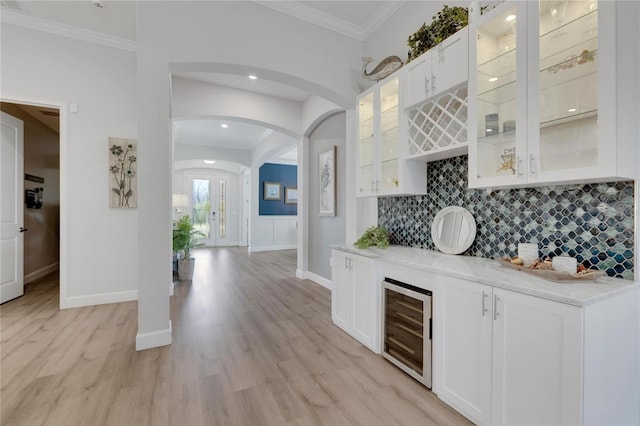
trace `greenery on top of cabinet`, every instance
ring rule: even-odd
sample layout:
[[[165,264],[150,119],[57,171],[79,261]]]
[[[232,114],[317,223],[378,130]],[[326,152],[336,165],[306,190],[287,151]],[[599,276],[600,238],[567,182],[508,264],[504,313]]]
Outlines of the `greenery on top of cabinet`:
[[[468,25],[468,8],[455,6],[451,7],[444,5],[443,9],[439,11],[437,15],[432,17],[432,23],[427,26],[426,22],[413,34],[408,37],[407,44],[409,48],[407,63],[438,44],[461,29]]]

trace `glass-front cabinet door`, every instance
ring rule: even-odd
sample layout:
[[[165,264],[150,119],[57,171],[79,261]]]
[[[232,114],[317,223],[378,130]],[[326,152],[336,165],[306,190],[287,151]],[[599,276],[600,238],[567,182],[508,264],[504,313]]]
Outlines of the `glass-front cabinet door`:
[[[472,33],[470,47],[470,112],[469,183],[470,187],[490,187],[572,183],[591,181],[607,181],[638,178],[638,109],[640,38],[637,19],[640,14],[640,3],[636,1],[575,0],[543,0],[539,1],[507,1],[483,14],[479,14],[480,2],[471,4],[476,13],[470,15]]]
[[[399,90],[400,82],[398,77],[390,77],[376,85],[358,99],[358,185],[357,196],[364,196],[397,194],[399,190],[399,145],[400,119]]]
[[[399,146],[399,103],[398,95],[399,81],[397,77],[382,86],[380,90],[380,100],[381,120],[380,124],[381,128],[380,135],[380,177],[378,187],[378,191],[384,194],[398,191],[399,177],[398,173],[399,171],[398,150]]]
[[[470,144],[469,186],[493,186],[517,184],[525,180],[524,165],[524,157],[526,153],[526,93],[527,88],[526,71],[526,2],[506,2],[485,14],[473,18],[470,27],[473,35],[470,39],[469,112],[472,117],[468,131],[470,141],[478,141]]]
[[[357,191],[357,195],[370,195],[375,192],[375,172],[374,165],[375,158],[374,135],[374,93],[372,92],[358,99],[358,148]]]
[[[599,4],[597,0],[546,0],[529,4],[530,26],[537,32],[532,38],[529,62],[536,67],[531,67],[530,106],[529,120],[531,128],[529,154],[529,181],[543,181],[561,179],[568,174],[575,175],[576,171],[597,167],[599,160],[599,67],[601,61],[599,46]]]

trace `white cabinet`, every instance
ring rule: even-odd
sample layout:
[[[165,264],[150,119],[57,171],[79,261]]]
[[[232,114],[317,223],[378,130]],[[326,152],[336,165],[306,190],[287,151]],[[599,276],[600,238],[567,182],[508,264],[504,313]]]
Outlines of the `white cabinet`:
[[[438,396],[475,422],[482,424],[577,424],[581,423],[582,326],[582,312],[580,308],[453,278],[448,278],[441,291],[442,302],[442,363],[440,380],[437,387]]]
[[[434,372],[434,390],[441,399],[477,424],[509,425],[514,424],[636,424],[638,419],[639,374],[638,357],[638,304],[635,293],[616,296],[584,307],[579,307],[442,275],[440,277],[440,290],[434,294],[436,330],[434,336],[437,363]]]
[[[638,54],[640,45],[637,27],[638,2],[585,0],[581,1],[506,1],[483,15],[479,15],[479,3],[473,2],[470,13],[469,78],[469,187],[501,187],[628,179],[637,178],[638,92]]]
[[[380,315],[379,311],[380,289],[380,284],[377,280],[376,271],[376,263],[374,259],[351,254],[337,250],[332,250],[332,277],[333,281],[332,300],[332,318],[335,324],[351,335],[374,352],[379,353],[379,327]]]
[[[426,164],[404,161],[407,150],[407,128],[406,117],[401,107],[402,103],[401,89],[406,72],[402,69],[383,80],[358,97],[357,176],[357,196],[395,195],[404,194],[426,194]]]
[[[499,425],[526,424],[551,425],[576,425],[582,423],[582,347],[582,309],[572,306],[500,289],[493,289],[493,310],[492,412],[491,423]]]
[[[434,295],[434,300],[440,305],[438,322],[442,325],[439,339],[442,352],[440,374],[436,373],[438,397],[469,418],[480,424],[491,424],[491,388],[492,368],[491,364],[493,319],[491,313],[492,287],[456,279],[446,278],[439,293]]]
[[[469,31],[467,26],[436,46],[419,56],[407,65],[406,101],[404,104],[405,108],[413,106],[467,81],[468,77],[468,49],[469,43],[468,39]]]

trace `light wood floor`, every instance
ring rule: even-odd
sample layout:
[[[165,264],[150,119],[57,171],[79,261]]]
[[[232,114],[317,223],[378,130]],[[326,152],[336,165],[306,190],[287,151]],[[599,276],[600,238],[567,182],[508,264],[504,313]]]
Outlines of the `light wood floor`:
[[[137,304],[132,302],[58,311],[58,277],[53,276],[27,286],[25,296],[0,306],[1,334],[1,355],[0,424],[5,425],[316,425],[360,424],[365,425],[418,425],[469,424],[466,420],[437,399],[433,394],[380,357],[369,351],[332,324],[330,313],[330,292],[315,283],[294,278],[296,251],[255,253],[249,256],[243,248],[197,249],[196,275],[193,282],[177,283],[172,303],[173,345],[136,353]]]

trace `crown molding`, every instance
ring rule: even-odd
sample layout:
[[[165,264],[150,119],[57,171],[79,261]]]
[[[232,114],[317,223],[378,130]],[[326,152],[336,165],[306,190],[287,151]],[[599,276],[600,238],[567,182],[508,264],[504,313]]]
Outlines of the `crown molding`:
[[[359,41],[364,41],[364,33],[361,27],[350,23],[305,5],[300,2],[288,1],[253,0],[253,2],[288,15],[336,32]]]
[[[1,20],[4,24],[9,24],[70,38],[133,52],[136,52],[136,43],[137,42],[119,37],[71,26],[40,18],[33,17],[26,14],[7,9],[2,7]]]
[[[366,40],[386,21],[398,10],[402,7],[405,2],[404,0],[402,1],[390,1],[385,3],[379,10],[365,25],[363,29],[363,39]]]

